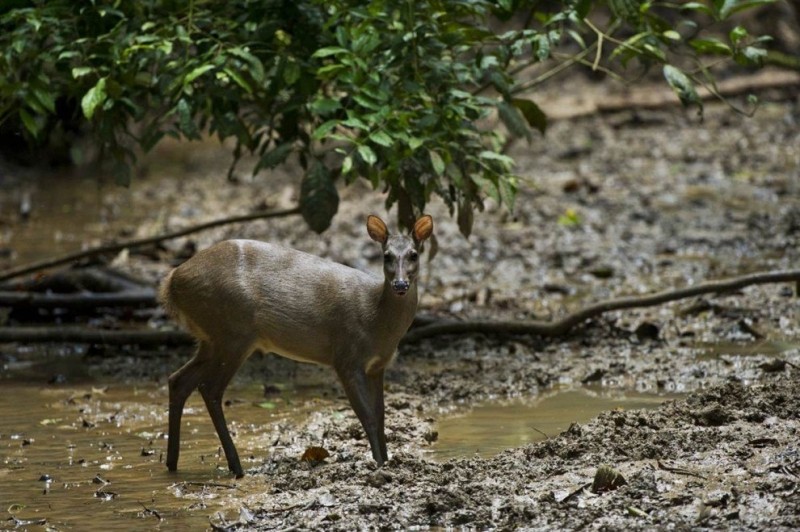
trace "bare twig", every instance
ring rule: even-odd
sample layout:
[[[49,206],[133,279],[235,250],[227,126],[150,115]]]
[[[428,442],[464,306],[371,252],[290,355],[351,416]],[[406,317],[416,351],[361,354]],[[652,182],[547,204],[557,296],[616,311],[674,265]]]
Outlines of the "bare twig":
[[[30,264],[10,269],[0,273],[0,282],[23,275],[62,265],[82,259],[108,253],[115,253],[127,248],[135,248],[157,243],[219,226],[259,219],[285,217],[301,213],[299,207],[277,211],[259,211],[247,214],[219,219],[183,229],[174,232],[141,239],[101,246]]]
[[[706,476],[696,473],[684,468],[671,466],[666,464],[659,459],[657,462],[659,468],[663,470],[677,474],[694,477],[705,480]]]
[[[576,326],[587,320],[608,312],[626,309],[650,307],[699,295],[733,291],[752,285],[788,282],[800,282],[800,269],[786,271],[762,272],[722,280],[705,282],[697,285],[669,291],[664,291],[649,295],[624,297],[597,303],[574,312],[557,321],[549,322],[529,320],[515,321],[488,321],[484,320],[464,321],[450,321],[435,323],[411,330],[401,342],[405,344],[416,342],[422,339],[447,334],[466,334],[475,333],[509,335],[520,334],[552,337],[564,335]]]

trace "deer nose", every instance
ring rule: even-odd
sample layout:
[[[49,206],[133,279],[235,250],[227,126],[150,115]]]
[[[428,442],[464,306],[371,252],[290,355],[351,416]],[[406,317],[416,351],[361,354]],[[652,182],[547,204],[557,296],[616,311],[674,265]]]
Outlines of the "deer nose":
[[[410,283],[406,280],[394,280],[391,285],[393,289],[397,294],[402,295],[406,293],[410,287]]]

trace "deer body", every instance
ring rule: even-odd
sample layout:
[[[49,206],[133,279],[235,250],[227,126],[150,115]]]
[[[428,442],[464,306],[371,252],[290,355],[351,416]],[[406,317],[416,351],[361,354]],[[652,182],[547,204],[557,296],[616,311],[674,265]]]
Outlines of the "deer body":
[[[221,405],[224,390],[242,363],[257,349],[300,361],[332,366],[369,438],[373,458],[380,464],[388,459],[384,433],[383,372],[392,360],[398,344],[413,320],[417,304],[416,276],[418,247],[432,233],[432,220],[428,215],[418,220],[411,237],[389,235],[385,225],[378,217],[368,218],[368,232],[385,250],[384,280],[303,252],[252,240],[225,241],[200,252],[170,273],[161,285],[161,299],[168,311],[199,340],[196,356],[169,378],[170,403],[167,465],[171,471],[177,468],[180,434],[180,419],[186,399],[196,388],[200,391],[221,441],[230,470],[238,476],[244,475],[237,452],[228,431]]]

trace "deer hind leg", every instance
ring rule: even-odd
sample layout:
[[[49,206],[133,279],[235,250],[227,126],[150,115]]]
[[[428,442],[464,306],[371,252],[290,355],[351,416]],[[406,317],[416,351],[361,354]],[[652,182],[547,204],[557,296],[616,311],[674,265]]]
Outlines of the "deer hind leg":
[[[227,426],[222,406],[222,399],[225,390],[236,372],[252,350],[252,342],[240,342],[236,343],[230,343],[214,347],[214,356],[204,368],[204,376],[198,387],[206,406],[226,457],[229,470],[235,474],[236,478],[240,478],[244,476],[238,453]]]
[[[337,373],[342,383],[350,403],[361,423],[367,435],[371,449],[373,458],[380,467],[388,460],[384,424],[384,414],[383,369],[367,375],[363,369],[337,369]]]
[[[198,386],[204,374],[204,367],[211,353],[211,347],[207,342],[201,341],[194,357],[169,377],[169,410],[168,443],[166,465],[170,471],[175,471],[179,460],[181,420],[184,407],[187,399]]]

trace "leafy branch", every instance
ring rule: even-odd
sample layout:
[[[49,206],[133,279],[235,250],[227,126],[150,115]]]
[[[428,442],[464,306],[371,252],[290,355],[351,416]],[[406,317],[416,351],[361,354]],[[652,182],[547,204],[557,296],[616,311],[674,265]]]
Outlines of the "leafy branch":
[[[749,68],[769,61],[768,36],[751,36],[743,25],[721,32],[728,17],[775,0],[715,0],[677,3],[631,0],[544,2],[529,0],[427,0],[390,3],[380,0],[232,0],[228,2],[173,2],[165,0],[74,2],[56,0],[49,2],[18,2],[0,11],[0,139],[22,139],[31,154],[54,151],[53,147],[84,135],[92,138],[102,154],[111,160],[119,184],[128,185],[135,160],[167,136],[194,141],[208,135],[234,140],[231,178],[244,152],[255,155],[254,173],[294,160],[301,166],[300,210],[310,228],[324,232],[338,209],[338,186],[361,179],[386,192],[386,207],[396,206],[400,223],[407,226],[435,195],[446,203],[466,236],[487,199],[513,209],[518,183],[513,160],[502,152],[511,137],[533,141],[535,131],[546,132],[548,115],[528,92],[566,69],[580,65],[626,80],[631,69],[639,76],[657,64],[682,103],[700,106],[696,84],[717,94],[705,57],[724,58]],[[485,118],[497,115],[506,128],[493,128]],[[697,15],[709,17],[712,22],[699,27]],[[507,30],[494,32],[499,20]]]

